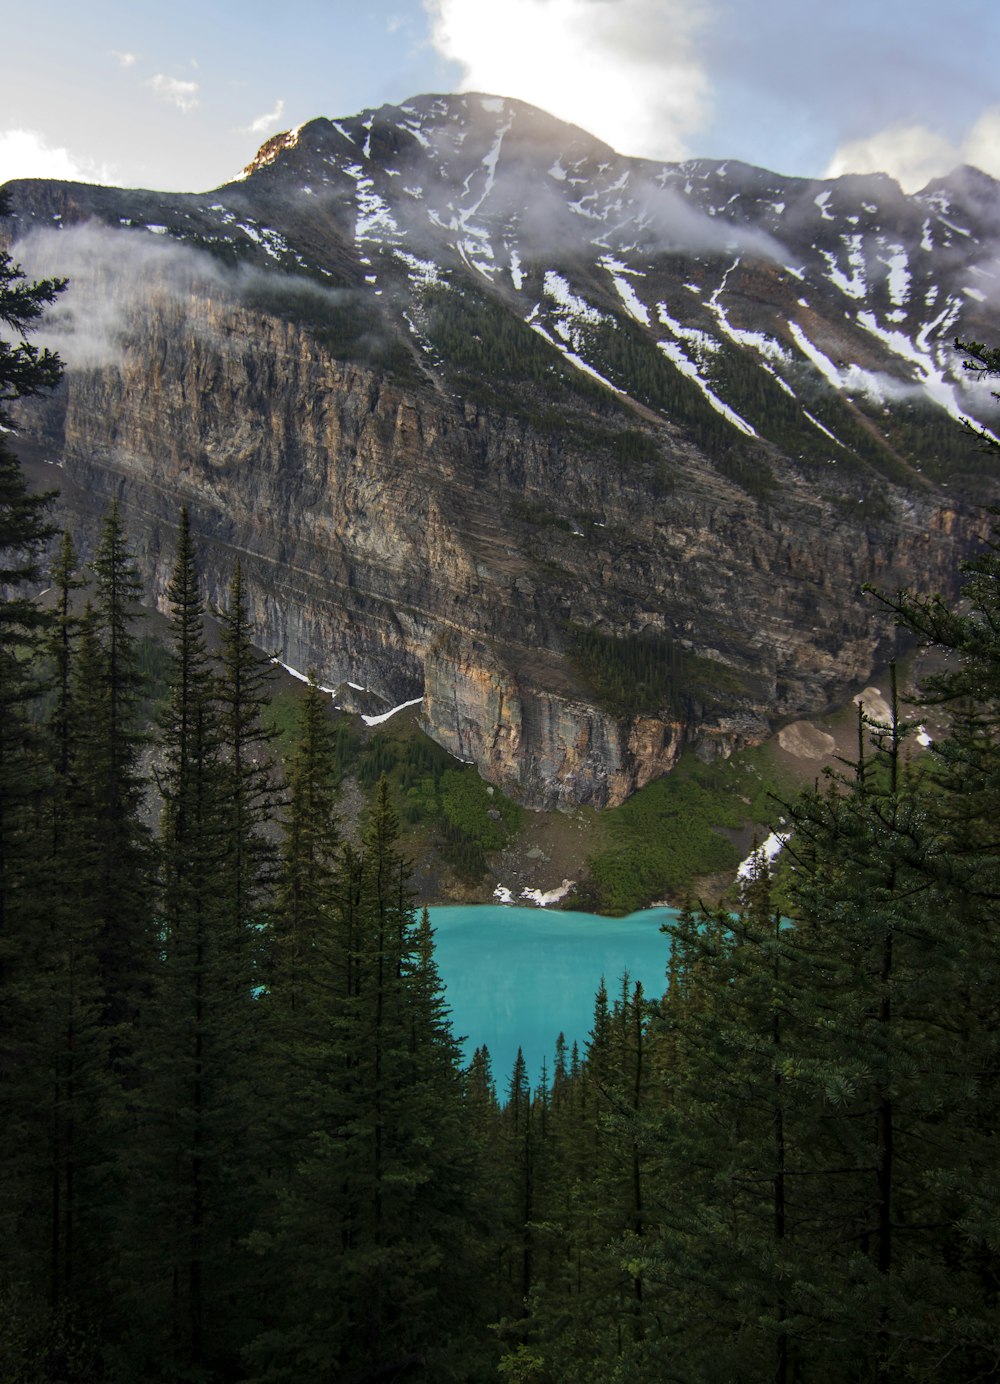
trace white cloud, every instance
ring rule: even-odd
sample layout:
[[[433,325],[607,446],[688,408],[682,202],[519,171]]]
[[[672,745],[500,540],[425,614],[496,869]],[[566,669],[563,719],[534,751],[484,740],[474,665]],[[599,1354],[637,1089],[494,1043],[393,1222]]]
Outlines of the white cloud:
[[[984,109],[962,143],[963,162],[968,163],[1000,179],[1000,105],[995,105]]]
[[[181,111],[188,113],[200,104],[197,96],[198,83],[170,77],[163,74],[157,74],[147,83],[160,99],[176,105]]]
[[[970,163],[995,177],[1000,177],[1000,105],[985,109],[961,140],[956,143],[922,125],[894,125],[867,137],[845,143],[837,149],[826,171],[825,177],[836,177],[848,173],[885,172],[894,177],[908,193],[917,191],[933,178],[946,174],[960,164]]]
[[[130,52],[115,50],[111,50],[111,54],[118,62],[120,66],[124,69],[134,66],[139,59],[139,55]]]
[[[0,130],[0,183],[19,178],[40,178],[105,183],[113,181],[114,173],[105,165],[97,165],[92,159],[79,157],[63,147],[53,147],[40,132],[22,129]]]
[[[273,110],[254,119],[248,127],[249,132],[257,134],[266,133],[275,128],[282,119],[285,107],[284,99],[279,99]]]
[[[493,8],[477,0],[423,0],[432,21],[432,42],[442,55],[463,65],[462,91],[476,90],[525,100],[591,132],[625,154],[667,159],[685,157],[689,152],[688,137],[706,126],[708,113],[708,81],[694,42],[708,14],[708,0],[507,0],[500,23]]]

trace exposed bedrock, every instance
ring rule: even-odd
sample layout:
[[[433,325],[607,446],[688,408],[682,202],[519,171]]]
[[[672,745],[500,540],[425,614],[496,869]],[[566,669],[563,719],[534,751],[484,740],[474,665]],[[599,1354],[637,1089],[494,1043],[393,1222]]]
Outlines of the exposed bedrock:
[[[114,360],[71,372],[57,396],[22,410],[23,438],[39,454],[64,465],[63,510],[86,552],[108,500],[117,495],[154,601],[164,603],[180,505],[188,505],[210,600],[221,601],[236,557],[242,559],[261,645],[298,669],[315,668],[322,683],[360,683],[393,704],[423,694],[423,724],[440,743],[531,805],[614,804],[673,765],[683,744],[714,755],[760,739],[779,721],[815,712],[864,679],[893,648],[894,630],[858,586],[952,588],[957,553],[987,527],[979,512],[886,485],[877,519],[842,494],[826,497],[788,465],[766,504],[753,499],[722,476],[669,425],[655,426],[661,470],[617,466],[578,429],[561,432],[459,399],[431,381],[405,379],[331,358],[299,325],[220,299],[153,292],[127,319]],[[569,656],[574,630],[670,634],[718,691],[695,699],[685,713],[620,717],[603,708]]]

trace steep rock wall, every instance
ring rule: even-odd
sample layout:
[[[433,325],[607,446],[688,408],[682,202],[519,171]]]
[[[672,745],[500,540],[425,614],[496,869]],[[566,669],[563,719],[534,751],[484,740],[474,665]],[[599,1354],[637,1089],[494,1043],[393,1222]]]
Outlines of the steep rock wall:
[[[559,433],[455,397],[432,381],[397,377],[335,359],[301,326],[221,297],[176,294],[154,286],[122,325],[113,359],[72,372],[56,399],[22,411],[24,431],[66,467],[69,520],[92,532],[107,498],[118,495],[154,598],[164,597],[179,506],[188,505],[210,597],[220,599],[236,556],[242,558],[260,643],[297,668],[315,667],[322,682],[359,682],[392,703],[423,694],[427,730],[457,756],[475,761],[484,775],[534,805],[613,804],[673,765],[684,742],[712,755],[761,738],[778,719],[815,711],[867,676],[892,645],[893,633],[856,589],[867,578],[886,586],[948,587],[954,579],[954,549],[984,531],[983,519],[939,498],[892,491],[877,522],[822,494],[789,466],[766,504],[751,500],[667,426],[657,427],[662,479],[614,463],[571,430]],[[671,632],[691,654],[717,668],[725,694],[696,706],[683,724],[673,717],[618,718],[599,707],[567,655],[573,626],[616,632]]]

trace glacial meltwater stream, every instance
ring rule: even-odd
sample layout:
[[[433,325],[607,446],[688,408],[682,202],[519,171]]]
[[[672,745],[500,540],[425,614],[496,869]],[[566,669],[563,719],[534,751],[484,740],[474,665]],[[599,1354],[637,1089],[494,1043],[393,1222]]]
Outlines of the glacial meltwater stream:
[[[664,922],[677,916],[674,909],[650,909],[621,918],[497,905],[432,907],[429,914],[436,934],[436,955],[456,1036],[462,1037],[466,1062],[484,1042],[489,1049],[498,1092],[503,1099],[519,1046],[523,1049],[531,1085],[537,1083],[544,1058],[551,1073],[556,1037],[563,1032],[569,1051],[576,1040],[582,1053],[592,1023],[595,994],[603,976],[611,999],[620,992],[622,974],[627,972],[631,983],[641,982],[648,998],[663,994],[670,942],[659,930]]]

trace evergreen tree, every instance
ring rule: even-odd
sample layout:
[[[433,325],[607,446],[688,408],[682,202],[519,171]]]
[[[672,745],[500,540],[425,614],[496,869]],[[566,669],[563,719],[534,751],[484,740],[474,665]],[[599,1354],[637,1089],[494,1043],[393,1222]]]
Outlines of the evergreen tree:
[[[510,1225],[507,1275],[512,1290],[516,1316],[526,1312],[534,1280],[534,1266],[536,1203],[536,1144],[531,1091],[523,1051],[519,1046],[509,1081],[503,1112],[504,1142],[509,1183],[507,1201]]]
[[[48,622],[31,589],[41,577],[41,552],[54,530],[47,519],[52,497],[30,495],[16,459],[0,438],[0,989],[20,971],[30,972],[32,949],[30,938],[34,925],[29,917],[38,903],[39,859],[45,845],[36,837],[37,810],[47,785],[42,748],[33,720],[32,708],[41,692],[38,662]],[[4,256],[0,254],[0,321],[11,321],[4,293]],[[12,349],[0,340],[0,401],[5,397],[4,353]]]
[[[225,606],[216,613],[222,629],[221,669],[218,684],[221,747],[229,785],[226,793],[228,843],[225,856],[228,926],[234,930],[248,932],[251,922],[260,925],[259,911],[265,907],[273,872],[273,853],[264,830],[273,813],[275,801],[274,766],[267,749],[278,733],[267,721],[268,693],[274,669],[254,647],[241,565],[237,559]]]
[[[31,659],[38,653],[39,641],[48,622],[31,589],[41,576],[41,550],[55,532],[48,517],[54,494],[31,495],[17,460],[4,441],[0,440],[0,949],[0,967],[5,953],[16,949],[7,945],[12,890],[18,889],[19,859],[24,856],[18,837],[26,822],[22,813],[37,791],[38,770],[26,710],[39,691]],[[59,358],[47,350],[40,351],[27,340],[27,334],[65,285],[63,280],[29,281],[7,252],[0,250],[0,324],[7,330],[0,334],[0,429],[12,431],[12,418],[4,405],[55,387],[63,371]],[[0,217],[10,210],[6,194],[0,191]]]
[[[793,805],[786,924],[773,909],[767,876],[760,864],[738,915],[686,913],[675,928],[670,986],[649,1039],[665,1083],[647,1181],[659,1203],[641,1235],[623,1237],[621,1265],[644,1278],[644,1330],[620,1356],[623,1378],[653,1379],[669,1350],[673,1377],[696,1382],[721,1379],[868,1381],[938,1378],[943,1360],[963,1378],[984,1370],[991,1296],[981,1272],[987,1237],[973,1259],[961,1248],[973,1187],[986,1165],[973,1118],[982,1089],[982,1044],[963,1038],[970,947],[955,864],[937,820],[938,795],[903,757],[905,730],[894,702],[889,726],[865,725],[852,771]]]
[[[72,631],[67,595],[76,584],[71,546],[65,546],[53,577],[60,602],[53,618],[36,598],[44,548],[55,531],[48,520],[53,495],[32,495],[7,444],[0,440],[0,1109],[0,1298],[0,1374],[5,1378],[80,1380],[96,1377],[100,1305],[99,1273],[108,1249],[105,1218],[110,1083],[90,920],[78,907],[72,813],[67,806],[69,724],[68,684]],[[6,252],[0,255],[0,429],[13,430],[9,404],[55,387],[63,370],[57,356],[30,344],[29,333],[65,284],[58,279],[30,282]],[[46,651],[52,667],[56,708],[47,726],[38,697],[46,688]],[[5,195],[0,192],[0,217],[9,211]]]
[[[245,1138],[251,1123],[254,1039],[255,931],[246,917],[234,917],[231,849],[232,772],[224,758],[216,679],[205,645],[204,612],[187,513],[182,510],[176,563],[168,590],[172,612],[168,698],[161,717],[159,787],[163,800],[157,921],[159,956],[150,997],[139,1022],[140,1090],[126,1237],[126,1263],[131,1274],[136,1358],[149,1371],[154,1363],[168,1377],[231,1367],[241,1341],[241,1259],[237,1247],[250,1228],[252,1160]],[[249,852],[242,857],[250,881]]]
[[[448,1262],[462,1250],[461,1227],[467,1198],[468,1158],[460,1123],[460,1085],[453,1041],[444,1021],[428,929],[416,928],[406,886],[406,867],[396,848],[398,823],[382,779],[360,853],[345,851],[331,885],[334,907],[318,917],[322,929],[308,940],[309,960],[285,1013],[295,1040],[286,1044],[284,1085],[302,1133],[289,1144],[296,1162],[281,1169],[276,1215],[256,1239],[284,1283],[281,1311],[273,1329],[260,1336],[253,1353],[261,1379],[302,1381],[373,1376],[407,1367],[427,1378],[443,1377],[443,1365],[432,1360],[454,1351],[465,1295]],[[268,1003],[279,1012],[289,971],[279,964]],[[293,805],[301,779],[292,772]]]
[[[0,338],[0,427],[10,429],[13,420],[4,405],[22,398],[32,397],[52,389],[59,383],[63,367],[57,355],[47,349],[40,350],[27,339],[48,306],[65,287],[66,281],[61,279],[29,281],[21,269],[6,251],[0,251],[0,321],[7,330]],[[0,218],[9,214],[9,200],[6,192],[0,189]],[[7,546],[0,541],[0,548]]]
[[[505,1368],[516,1373],[529,1361],[544,1381],[570,1378],[595,1382],[617,1376],[627,1380],[634,1349],[646,1337],[649,1308],[642,1265],[654,1195],[650,1174],[649,1124],[652,1076],[648,1036],[648,1008],[639,986],[633,988],[625,976],[618,999],[611,1005],[603,981],[595,1001],[594,1021],[584,1061],[574,1072],[558,1049],[552,1101],[535,1100],[533,1240],[535,1279],[520,1352],[505,1358]]]
[[[791,968],[809,976],[802,1027],[788,1058],[786,1093],[801,1085],[823,1117],[814,1122],[813,1153],[827,1151],[811,1182],[813,1202],[808,1239],[819,1303],[812,1303],[814,1351],[827,1350],[862,1379],[932,1378],[951,1331],[945,1324],[953,1291],[947,1265],[957,1251],[953,1189],[968,1158],[967,1113],[977,1085],[971,1069],[956,1066],[955,1013],[968,979],[963,958],[968,942],[951,880],[954,864],[935,819],[937,794],[903,758],[904,733],[893,686],[891,723],[870,726],[875,749],[860,752],[851,777],[826,795],[808,794],[794,810],[795,840],[805,839],[807,850],[791,854]]]
[[[307,690],[302,702],[299,736],[287,768],[289,796],[283,846],[277,880],[275,910],[271,931],[268,983],[273,989],[275,1002],[280,1009],[294,1011],[300,991],[308,973],[312,948],[332,930],[335,905],[333,882],[340,867],[340,842],[336,808],[339,792],[335,761],[335,736],[328,714],[328,701],[310,671]]]
[[[47,721],[54,767],[64,789],[68,786],[73,758],[74,722],[73,687],[74,660],[81,622],[74,609],[74,593],[84,589],[85,582],[79,572],[77,555],[71,535],[64,531],[51,573],[52,587],[55,594],[52,623],[47,640],[47,652],[52,668],[52,690],[54,706]]]
[[[144,787],[139,770],[142,741],[139,718],[143,681],[137,665],[137,638],[132,628],[142,588],[127,542],[117,503],[113,503],[105,521],[93,565],[94,591],[84,616],[74,693],[79,727],[75,771],[75,805],[79,836],[77,876],[82,904],[96,921],[106,1021],[118,1029],[133,1022],[148,989],[150,952],[149,921],[151,866],[149,834],[140,817]],[[128,1046],[121,1031],[117,1046]]]
[[[47,885],[42,892],[49,914],[42,974],[48,979],[48,1005],[39,1009],[40,1031],[37,1071],[48,1076],[46,1168],[49,1180],[47,1227],[50,1303],[65,1310],[83,1310],[99,1322],[104,1308],[99,1289],[110,1250],[107,1205],[116,1136],[121,1132],[122,1104],[120,1088],[109,1066],[109,1032],[102,1022],[103,998],[98,963],[98,941],[94,915],[82,902],[76,873],[80,840],[77,797],[74,791],[77,744],[80,730],[73,691],[80,621],[73,610],[73,594],[84,586],[71,537],[64,533],[52,570],[53,617],[45,648],[51,671],[51,709],[45,725],[51,769],[50,789],[46,799]]]

